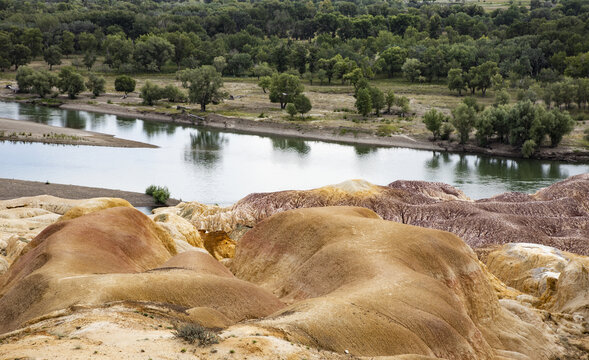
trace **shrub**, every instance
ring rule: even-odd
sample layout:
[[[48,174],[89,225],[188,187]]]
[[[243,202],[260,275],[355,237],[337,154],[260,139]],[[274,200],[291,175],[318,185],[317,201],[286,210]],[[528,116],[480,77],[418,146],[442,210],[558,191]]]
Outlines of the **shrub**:
[[[296,106],[292,103],[288,103],[286,106],[286,110],[289,115],[290,115],[291,119],[296,115],[297,111]]]
[[[446,122],[442,124],[441,129],[441,133],[440,138],[443,140],[449,140],[451,134],[454,130],[454,128],[450,123]]]
[[[524,158],[529,158],[535,151],[537,146],[535,141],[530,139],[524,142],[521,150]]]
[[[585,133],[584,138],[585,140],[589,141],[589,128],[586,128],[584,131],[584,135]]]
[[[146,189],[145,193],[148,195],[154,196],[153,197],[156,203],[161,204],[165,204],[166,202],[169,198],[170,197],[170,193],[167,187],[163,187],[152,185],[151,185]]]
[[[175,330],[174,335],[192,344],[198,341],[198,346],[205,346],[218,343],[218,337],[214,332],[194,323],[186,323],[174,326]]]

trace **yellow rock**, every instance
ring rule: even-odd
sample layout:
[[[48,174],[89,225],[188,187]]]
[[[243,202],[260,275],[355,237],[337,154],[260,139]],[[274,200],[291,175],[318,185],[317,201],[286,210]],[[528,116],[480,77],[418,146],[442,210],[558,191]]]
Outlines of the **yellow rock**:
[[[218,260],[225,258],[233,258],[235,254],[236,244],[224,231],[218,231],[208,232],[200,231],[200,234],[204,241],[204,248],[214,257]]]
[[[81,216],[87,214],[101,210],[116,207],[128,207],[132,208],[133,206],[126,200],[118,198],[93,198],[84,201],[70,209],[58,220],[63,221],[73,219]]]
[[[189,222],[185,219],[172,213],[161,213],[156,215],[152,215],[151,218],[160,226],[176,241],[183,241],[194,247],[204,248],[203,242],[197,229]]]

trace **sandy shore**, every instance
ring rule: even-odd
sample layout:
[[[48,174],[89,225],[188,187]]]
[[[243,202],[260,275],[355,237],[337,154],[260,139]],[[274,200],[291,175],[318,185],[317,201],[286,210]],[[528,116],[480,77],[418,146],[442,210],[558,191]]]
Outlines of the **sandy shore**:
[[[114,197],[126,199],[134,206],[139,207],[150,207],[159,206],[154,201],[152,197],[142,193],[91,187],[73,185],[55,184],[47,184],[42,182],[7,179],[0,178],[0,200],[5,200],[23,197],[42,195],[50,195],[63,198],[72,199],[84,199],[96,197]],[[180,202],[174,199],[169,199],[166,205],[173,206]]]
[[[116,147],[139,148],[157,148],[157,146],[145,143],[117,138],[112,135],[75,129],[53,126],[27,121],[12,120],[0,118],[0,140],[47,143],[56,144],[81,145]]]

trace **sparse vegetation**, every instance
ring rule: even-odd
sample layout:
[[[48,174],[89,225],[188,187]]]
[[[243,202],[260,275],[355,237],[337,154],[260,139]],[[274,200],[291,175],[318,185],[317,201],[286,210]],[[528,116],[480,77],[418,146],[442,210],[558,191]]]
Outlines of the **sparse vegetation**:
[[[174,327],[175,330],[174,333],[175,336],[184,340],[191,344],[199,343],[197,345],[201,346],[205,346],[219,343],[219,338],[214,332],[195,323],[182,323],[184,324],[179,324]]]
[[[153,197],[156,203],[161,204],[165,204],[168,199],[169,199],[170,195],[170,193],[167,187],[163,187],[154,185],[149,185],[146,189],[145,193]]]

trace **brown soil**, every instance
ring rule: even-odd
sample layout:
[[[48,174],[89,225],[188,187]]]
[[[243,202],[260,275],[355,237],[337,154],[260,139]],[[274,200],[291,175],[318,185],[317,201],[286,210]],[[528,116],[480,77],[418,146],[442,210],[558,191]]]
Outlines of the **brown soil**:
[[[141,193],[117,190],[72,185],[54,184],[48,184],[41,182],[7,179],[0,179],[0,200],[4,200],[23,197],[42,195],[50,195],[63,198],[74,199],[85,199],[97,197],[111,197],[122,198],[130,202],[133,206],[146,207],[158,206],[152,197]],[[180,201],[173,199],[169,199],[166,205],[176,205]]]

